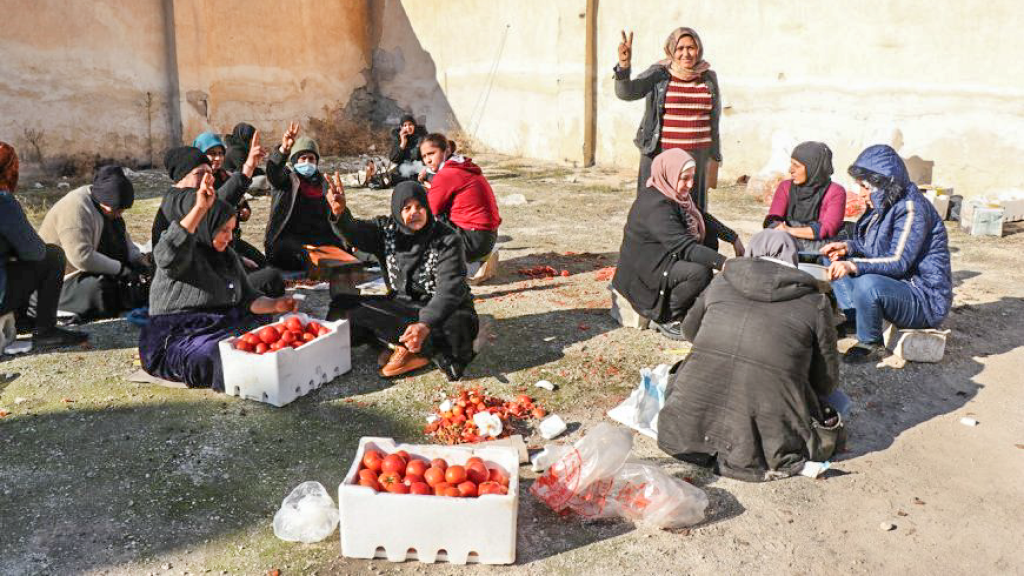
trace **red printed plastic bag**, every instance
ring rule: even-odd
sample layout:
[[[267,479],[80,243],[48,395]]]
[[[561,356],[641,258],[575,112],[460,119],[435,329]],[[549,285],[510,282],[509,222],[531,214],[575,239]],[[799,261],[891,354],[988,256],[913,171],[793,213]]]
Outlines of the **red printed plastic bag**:
[[[555,511],[560,512],[566,508],[574,497],[581,494],[589,494],[588,489],[595,482],[605,479],[610,480],[626,461],[632,448],[632,433],[602,422],[576,443],[570,451],[548,469],[531,487],[531,493]]]
[[[709,501],[704,491],[684,481],[669,475],[656,466],[630,462],[623,465],[615,477],[606,499],[608,503],[606,514],[623,516],[640,526],[665,529],[679,528],[693,525],[703,521]]]

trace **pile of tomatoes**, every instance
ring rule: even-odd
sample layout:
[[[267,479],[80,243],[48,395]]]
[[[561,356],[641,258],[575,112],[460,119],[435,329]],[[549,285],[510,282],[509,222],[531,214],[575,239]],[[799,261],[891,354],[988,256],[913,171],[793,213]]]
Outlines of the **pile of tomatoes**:
[[[474,443],[505,437],[517,432],[516,428],[522,428],[529,419],[544,419],[547,411],[526,394],[519,394],[515,399],[510,401],[487,395],[480,385],[469,389],[461,389],[434,409],[433,420],[424,428],[424,433],[434,437],[438,442],[451,445],[463,443]],[[502,431],[497,437],[481,436],[473,417],[480,412],[486,412],[496,415],[502,421]]]
[[[287,347],[298,348],[314,340],[319,337],[331,333],[330,329],[314,321],[304,324],[298,316],[291,316],[284,323],[269,325],[245,334],[240,337],[235,344],[235,349],[256,354],[263,354],[280,350]]]
[[[356,481],[361,486],[368,487],[378,492],[470,498],[491,494],[503,495],[508,493],[509,477],[498,467],[488,468],[479,457],[470,457],[464,465],[450,465],[442,458],[429,459],[411,456],[404,450],[385,455],[378,450],[368,449],[364,453]]]
[[[532,278],[552,278],[557,276],[568,277],[570,276],[570,272],[564,269],[560,272],[551,266],[539,266],[521,269],[517,272],[521,275],[528,276]]]

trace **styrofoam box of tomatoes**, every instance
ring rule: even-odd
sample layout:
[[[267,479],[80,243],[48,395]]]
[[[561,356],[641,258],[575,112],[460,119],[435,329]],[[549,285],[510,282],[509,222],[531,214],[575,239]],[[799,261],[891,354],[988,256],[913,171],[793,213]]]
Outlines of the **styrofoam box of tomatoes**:
[[[518,509],[518,477],[519,455],[514,448],[497,446],[472,448],[453,446],[397,444],[391,438],[363,437],[360,442],[356,457],[339,489],[341,554],[353,558],[386,558],[393,563],[414,559],[426,563],[445,561],[454,564],[510,564],[515,562]],[[498,468],[508,480],[507,494],[489,494],[468,498],[413,494],[396,494],[359,485],[359,472],[366,450],[378,450],[386,455],[402,450],[408,452],[412,460],[445,459],[449,465],[464,465],[472,457],[479,457],[488,468]]]
[[[292,313],[269,325],[277,326],[287,322],[290,317],[297,317],[305,327],[312,321],[327,329],[320,335],[297,348],[289,346],[262,354],[236,349],[236,345],[242,337],[233,337],[219,342],[219,348],[222,360],[226,394],[262,402],[281,407],[351,370],[351,353],[348,320],[329,322],[311,318],[303,313]],[[263,328],[252,331],[258,333]]]

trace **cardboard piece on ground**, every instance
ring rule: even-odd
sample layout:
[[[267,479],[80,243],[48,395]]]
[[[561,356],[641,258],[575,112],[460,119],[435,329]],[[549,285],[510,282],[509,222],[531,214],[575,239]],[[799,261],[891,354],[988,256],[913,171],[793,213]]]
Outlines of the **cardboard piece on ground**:
[[[515,449],[519,456],[519,460],[520,464],[529,462],[529,456],[526,444],[522,436],[517,434],[505,438],[473,444],[472,447],[509,447]]]
[[[188,388],[186,384],[178,382],[174,382],[162,379],[151,375],[141,369],[139,369],[129,375],[127,378],[129,382],[152,384],[169,388],[182,389]]]
[[[307,251],[311,261],[314,266],[318,266],[329,263],[335,265],[353,263],[359,263],[359,260],[349,253],[336,246],[317,246],[305,245],[304,247]]]

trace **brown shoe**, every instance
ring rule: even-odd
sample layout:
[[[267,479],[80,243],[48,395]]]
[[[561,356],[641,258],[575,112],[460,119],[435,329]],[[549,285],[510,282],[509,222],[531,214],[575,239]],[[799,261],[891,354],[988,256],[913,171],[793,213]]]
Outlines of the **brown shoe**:
[[[384,368],[388,363],[392,355],[392,351],[387,348],[382,350],[377,359],[377,364],[379,369]]]
[[[386,378],[390,378],[422,368],[429,364],[429,359],[423,356],[409,352],[404,346],[398,346],[394,350],[385,366],[381,368],[380,375]]]

